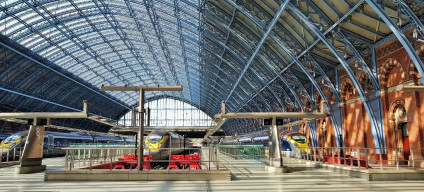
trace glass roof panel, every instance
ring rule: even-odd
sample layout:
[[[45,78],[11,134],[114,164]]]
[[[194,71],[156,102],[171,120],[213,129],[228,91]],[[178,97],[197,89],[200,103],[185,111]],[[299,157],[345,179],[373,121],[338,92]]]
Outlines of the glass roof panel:
[[[150,2],[134,1],[130,0],[120,1],[115,0],[105,1],[78,0],[74,1],[40,1],[35,5],[33,1],[3,2],[8,6],[8,11],[16,14],[7,17],[2,10],[0,17],[4,17],[0,23],[0,32],[67,71],[98,87],[103,84],[118,85],[130,84],[137,85],[167,84],[171,85],[180,84],[184,87],[184,94],[168,93],[172,95],[181,96],[188,100],[192,100],[191,95],[199,95],[199,93],[193,94],[188,78],[198,81],[199,75],[192,75],[197,73],[199,57],[199,42],[198,29],[199,17],[197,1],[185,1],[177,2],[178,8],[173,0],[166,1],[154,0]],[[134,104],[138,98],[137,94],[111,92],[110,94],[130,105]],[[190,65],[190,73],[186,69],[186,65]]]

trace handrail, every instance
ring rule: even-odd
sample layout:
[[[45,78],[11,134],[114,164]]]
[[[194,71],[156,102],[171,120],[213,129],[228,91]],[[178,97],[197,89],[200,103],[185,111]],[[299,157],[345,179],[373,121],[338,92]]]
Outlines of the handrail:
[[[0,148],[0,163],[4,163],[4,162],[8,163],[13,162],[20,162],[21,158],[22,150],[23,152],[23,147],[20,147],[14,146],[11,148],[7,148],[9,149],[5,151],[4,148]]]
[[[112,171],[116,169],[137,170],[138,162],[138,156],[135,154],[136,148],[120,148],[112,147],[98,148],[94,146],[90,147],[73,147],[61,148],[66,151],[65,162],[65,170],[82,169],[92,170],[97,169],[108,169]],[[144,151],[143,169],[153,169],[153,166],[159,166],[163,169],[169,167],[178,169],[187,168],[189,170],[193,168],[200,169],[205,169],[209,170],[216,169],[218,170],[220,166],[218,157],[217,148],[211,147],[207,148],[160,148],[160,150],[153,148],[146,148]],[[181,159],[171,158],[176,154],[181,154],[183,158]]]
[[[339,166],[347,166],[368,169],[394,169],[399,170],[400,168],[405,169],[411,169],[424,168],[422,166],[424,157],[417,156],[417,154],[422,154],[418,151],[424,151],[424,148],[380,148],[358,147],[307,147],[305,148],[297,148],[301,151],[309,151],[311,152],[301,154],[296,152],[291,156],[298,159],[308,160],[325,164],[333,164]],[[386,154],[377,153],[377,151],[385,151]],[[406,160],[405,157],[409,157]]]
[[[379,170],[388,169],[394,170],[407,169],[423,169],[424,159],[423,155],[419,156],[424,149],[424,148],[380,148],[358,147],[301,147],[291,151],[282,151],[284,158],[300,159],[313,162],[338,166],[354,167],[362,169],[381,169]],[[248,154],[242,154],[238,153],[238,150],[242,150],[248,148],[248,146],[238,145],[220,145],[219,148],[220,152],[236,159],[242,159],[260,157],[266,163],[267,147],[262,147],[264,151],[264,155]],[[380,151],[386,152],[386,154],[377,153]]]

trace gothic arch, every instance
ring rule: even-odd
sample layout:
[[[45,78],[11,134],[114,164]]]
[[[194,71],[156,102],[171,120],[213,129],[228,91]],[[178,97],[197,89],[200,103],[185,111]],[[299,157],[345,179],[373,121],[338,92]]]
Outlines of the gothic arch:
[[[345,78],[341,84],[342,91],[341,95],[342,93],[342,100],[346,100],[350,99],[350,96],[355,94],[356,90],[354,86],[352,85],[354,85],[351,79],[347,78]]]
[[[398,67],[401,73],[401,77],[403,81],[404,80],[406,76],[403,68],[400,62],[397,60],[393,58],[389,58],[383,65],[381,72],[380,80],[382,87],[385,87],[387,85],[387,81],[391,70],[394,68],[392,67]]]
[[[364,72],[359,72],[358,79],[358,80],[361,84],[363,88],[364,91],[366,92],[372,88],[372,86],[367,74]]]

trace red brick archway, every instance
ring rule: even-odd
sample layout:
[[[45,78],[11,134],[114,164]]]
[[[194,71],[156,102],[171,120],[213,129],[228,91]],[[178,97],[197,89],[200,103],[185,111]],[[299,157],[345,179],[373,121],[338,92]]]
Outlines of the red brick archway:
[[[352,95],[354,95],[356,89],[353,85],[353,83],[350,78],[345,78],[343,82],[341,83],[342,97],[341,99],[343,100],[347,100],[351,98],[349,97]]]
[[[380,78],[381,86],[384,87],[387,85],[387,81],[391,70],[395,67],[398,67],[401,73],[401,77],[403,81],[404,80],[406,76],[403,68],[400,62],[397,60],[393,58],[389,58],[383,65],[382,69],[380,73],[381,74]]]

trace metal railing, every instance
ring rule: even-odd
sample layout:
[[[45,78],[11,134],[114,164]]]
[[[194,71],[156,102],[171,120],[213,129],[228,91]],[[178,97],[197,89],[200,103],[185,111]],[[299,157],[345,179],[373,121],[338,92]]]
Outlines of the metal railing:
[[[215,146],[219,149],[220,152],[235,159],[254,159],[261,160],[266,159],[266,155],[265,148],[261,145],[217,145],[219,146]]]
[[[126,144],[108,143],[71,143],[69,146],[69,148],[135,148],[135,145],[133,144]]]
[[[397,169],[395,170],[404,169],[424,169],[424,148],[371,148],[349,147],[344,147],[340,148],[334,147],[317,147],[315,148],[296,148],[299,149],[289,153],[283,153],[286,157],[288,156],[293,158],[307,160],[329,164],[341,165],[369,169]]]
[[[4,163],[19,162],[21,159],[21,155],[23,151],[23,147],[14,147],[12,148],[0,148],[0,163]]]
[[[95,169],[101,169],[116,170],[116,165],[123,164],[126,170],[137,170],[137,158],[128,159],[124,159],[124,155],[129,156],[136,154],[136,148],[106,148],[86,147],[82,148],[76,147],[70,148],[62,148],[66,151],[65,162],[65,170],[82,169],[92,170]],[[145,156],[151,154],[153,159],[143,160],[156,167],[149,168],[150,170],[161,169],[166,169],[170,164],[186,165],[184,170],[188,170],[189,165],[193,163],[197,163],[200,169],[213,170],[217,170],[224,167],[219,162],[218,152],[217,148],[211,147],[206,148],[161,148],[160,150],[147,148],[144,152]],[[195,153],[199,155],[199,159],[185,159],[177,160],[170,157],[174,154],[187,155]]]

